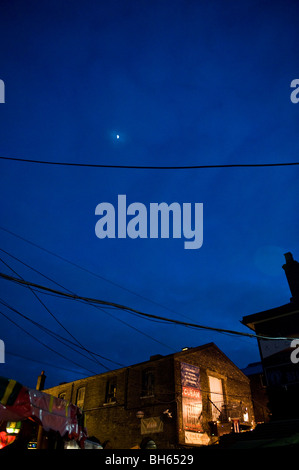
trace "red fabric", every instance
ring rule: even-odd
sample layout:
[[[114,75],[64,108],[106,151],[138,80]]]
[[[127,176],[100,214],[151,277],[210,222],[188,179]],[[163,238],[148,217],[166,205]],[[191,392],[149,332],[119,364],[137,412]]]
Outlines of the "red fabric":
[[[42,425],[46,432],[51,430],[58,432],[62,436],[67,435],[68,439],[73,439],[84,442],[87,436],[87,431],[84,425],[82,414],[78,407],[72,404],[68,405],[66,401],[52,396],[43,392],[23,387],[22,388],[12,406],[5,406],[0,403],[0,420],[7,421],[18,421],[30,418]]]
[[[22,387],[15,401],[13,406],[5,406],[0,403],[0,419],[4,421],[17,421],[21,420],[30,416],[30,403],[28,390],[26,387]]]
[[[16,436],[13,436],[8,434],[4,431],[0,432],[0,449],[2,449],[13,442],[16,438]]]

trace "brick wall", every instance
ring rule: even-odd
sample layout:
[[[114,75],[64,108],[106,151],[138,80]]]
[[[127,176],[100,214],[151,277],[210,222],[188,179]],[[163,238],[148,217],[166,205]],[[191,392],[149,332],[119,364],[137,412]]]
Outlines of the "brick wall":
[[[182,419],[182,400],[180,395],[181,387],[180,363],[183,362],[200,367],[200,385],[202,400],[202,415],[201,422],[204,434],[208,435],[211,443],[217,440],[217,437],[211,439],[211,427],[209,423],[212,421],[212,412],[213,406],[209,399],[210,395],[209,376],[215,377],[221,380],[223,389],[223,398],[225,404],[234,409],[241,408],[248,413],[248,423],[254,422],[254,415],[251,396],[250,381],[214,344],[209,345],[204,345],[203,347],[195,348],[175,354],[175,378],[178,401],[178,410],[180,410],[178,423],[179,439],[179,443],[184,444],[184,435]],[[218,434],[226,433],[231,430],[230,422],[218,424]]]
[[[120,449],[133,447],[140,444],[144,437],[149,436],[153,438],[159,448],[171,448],[185,444],[184,432],[182,424],[182,404],[180,366],[181,361],[200,367],[200,384],[203,406],[202,415],[203,435],[210,436],[211,404],[208,399],[209,395],[209,383],[208,376],[212,375],[222,380],[225,400],[230,403],[242,403],[242,407],[247,407],[250,421],[254,419],[251,398],[249,380],[215,345],[211,344],[163,357],[158,356],[149,361],[139,364],[53,387],[45,392],[58,396],[65,392],[65,399],[75,404],[79,388],[85,387],[85,393],[83,409],[87,418],[86,422],[89,436],[95,436],[103,443],[108,440],[110,447]],[[116,385],[116,392],[112,402],[106,404],[107,384],[110,380]],[[149,373],[154,377],[153,394],[150,387],[147,394],[143,388],[144,377]],[[136,415],[137,411],[143,411],[144,417],[139,419]]]

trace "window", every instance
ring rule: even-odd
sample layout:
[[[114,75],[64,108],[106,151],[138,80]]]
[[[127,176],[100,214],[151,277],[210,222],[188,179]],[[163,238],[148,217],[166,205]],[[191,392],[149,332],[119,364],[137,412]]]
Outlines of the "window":
[[[116,398],[117,384],[116,377],[113,377],[107,381],[106,388],[106,393],[105,402],[108,403],[114,403],[116,402]]]
[[[84,405],[85,393],[85,387],[82,387],[77,390],[76,403],[76,404],[79,408],[83,409]]]
[[[224,405],[224,401],[222,384],[222,380],[212,376],[209,376],[210,399],[211,402],[212,420],[216,422],[219,418],[222,410],[222,406]]]
[[[142,373],[142,397],[146,397],[153,396],[154,394],[154,381],[155,383],[154,377],[154,373],[152,369],[145,369]]]

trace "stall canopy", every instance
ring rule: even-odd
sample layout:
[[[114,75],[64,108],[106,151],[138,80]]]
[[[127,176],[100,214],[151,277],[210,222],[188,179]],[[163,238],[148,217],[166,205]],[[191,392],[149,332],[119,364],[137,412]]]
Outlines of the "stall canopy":
[[[21,421],[29,418],[41,425],[46,432],[51,431],[59,432],[60,435],[69,439],[74,439],[82,445],[87,436],[87,431],[84,422],[84,416],[80,408],[64,400],[34,389],[26,387],[14,380],[0,377],[0,421]]]

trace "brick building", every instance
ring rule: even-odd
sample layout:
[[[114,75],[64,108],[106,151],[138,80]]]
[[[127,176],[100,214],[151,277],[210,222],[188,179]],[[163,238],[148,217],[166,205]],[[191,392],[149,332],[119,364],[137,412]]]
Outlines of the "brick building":
[[[242,429],[249,429],[253,426],[254,418],[249,379],[241,371],[213,342],[198,347],[185,349],[179,352],[165,356],[155,355],[145,362],[71,382],[61,384],[45,391],[75,404],[85,411],[88,434],[97,438],[103,444],[108,441],[108,447],[116,449],[128,449],[139,445],[144,438],[151,438],[158,448],[175,448],[211,444],[217,440],[221,434]]]

